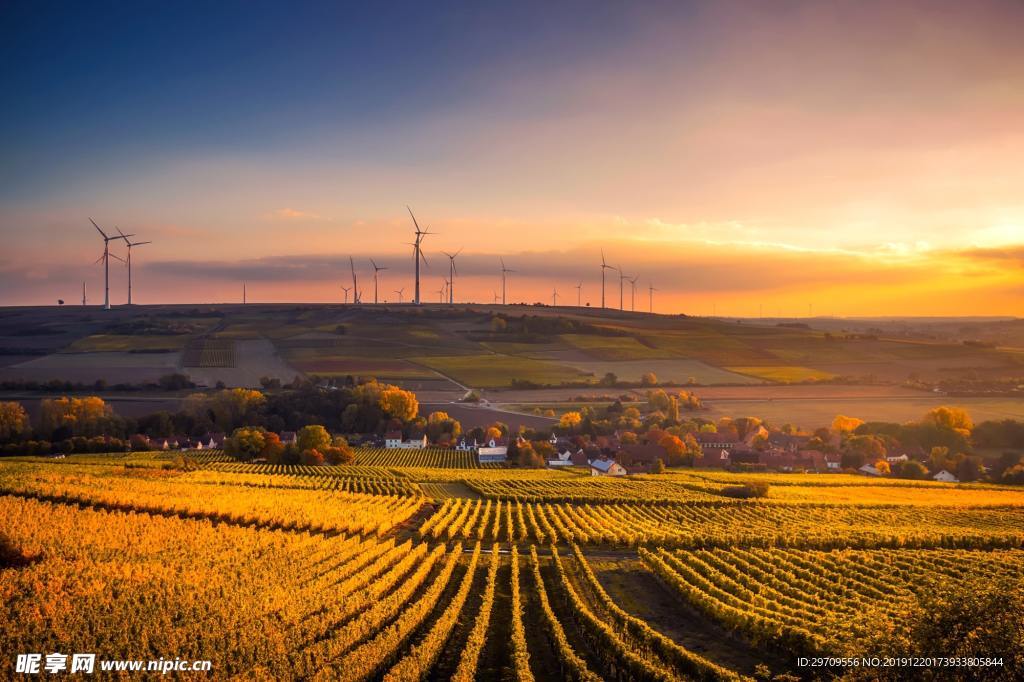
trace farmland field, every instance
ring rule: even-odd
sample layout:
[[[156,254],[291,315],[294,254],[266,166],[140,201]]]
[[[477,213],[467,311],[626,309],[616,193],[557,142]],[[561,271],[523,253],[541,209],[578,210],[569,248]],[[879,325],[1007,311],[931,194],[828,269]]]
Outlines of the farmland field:
[[[931,584],[952,591],[968,580],[1020,582],[1024,572],[1024,491],[994,485],[879,482],[843,475],[767,476],[773,495],[753,503],[722,496],[722,487],[755,477],[694,469],[622,480],[596,479],[571,471],[471,469],[434,451],[361,451],[357,465],[339,467],[243,463],[215,451],[197,454],[199,471],[169,470],[170,453],[83,455],[57,461],[34,458],[0,460],[0,531],[5,544],[0,645],[7,651],[96,651],[100,659],[147,658],[155,652],[211,662],[213,678],[250,677],[255,669],[268,679],[549,679],[552,670],[567,669],[575,679],[749,679],[759,664],[775,674],[799,672],[796,655],[863,655],[856,633],[902,623]],[[40,608],[61,618],[39,619]]]

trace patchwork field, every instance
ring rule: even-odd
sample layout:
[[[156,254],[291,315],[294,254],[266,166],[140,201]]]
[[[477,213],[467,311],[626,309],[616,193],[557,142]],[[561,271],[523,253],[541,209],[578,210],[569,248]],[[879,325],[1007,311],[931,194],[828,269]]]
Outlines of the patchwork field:
[[[868,421],[880,421],[901,422],[919,419],[922,414],[939,406],[952,404],[967,410],[975,420],[1024,419],[1024,399],[1006,398],[951,398],[939,396],[929,397],[926,393],[918,397],[878,398],[833,398],[823,397],[802,399],[718,400],[705,400],[705,409],[700,414],[709,418],[751,416],[758,416],[775,424],[792,423],[809,426],[828,425],[836,415],[841,414],[855,417]]]
[[[520,356],[486,355],[451,356],[416,357],[411,360],[453,378],[460,383],[470,386],[488,388],[508,386],[517,380],[530,382],[559,384],[565,382],[584,381],[595,378],[587,373],[568,366]]]

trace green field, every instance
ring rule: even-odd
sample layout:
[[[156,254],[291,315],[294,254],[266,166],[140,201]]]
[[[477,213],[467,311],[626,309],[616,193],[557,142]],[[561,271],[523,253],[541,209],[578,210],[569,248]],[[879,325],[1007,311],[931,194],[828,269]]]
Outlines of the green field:
[[[568,366],[524,357],[480,354],[460,356],[440,356],[411,358],[411,360],[436,370],[466,385],[488,388],[510,386],[514,380],[528,381],[540,384],[551,384],[556,385],[564,382],[585,381],[592,380],[593,376]]]

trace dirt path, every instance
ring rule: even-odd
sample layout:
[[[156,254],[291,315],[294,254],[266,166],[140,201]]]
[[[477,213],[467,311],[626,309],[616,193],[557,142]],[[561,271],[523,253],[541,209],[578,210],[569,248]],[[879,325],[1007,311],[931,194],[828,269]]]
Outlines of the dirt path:
[[[637,559],[612,560],[593,558],[588,554],[591,566],[600,583],[621,609],[645,621],[652,627],[687,649],[725,667],[752,676],[757,663],[765,663],[776,673],[791,669],[795,662],[772,652],[763,650],[740,638],[713,621],[687,606]]]

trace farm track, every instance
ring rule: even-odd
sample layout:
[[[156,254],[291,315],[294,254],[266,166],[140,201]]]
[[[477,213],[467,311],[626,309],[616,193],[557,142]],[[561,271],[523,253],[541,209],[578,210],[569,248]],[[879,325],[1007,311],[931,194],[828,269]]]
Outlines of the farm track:
[[[752,676],[758,663],[766,663],[774,670],[784,670],[793,663],[786,657],[759,647],[693,609],[675,596],[669,587],[653,573],[645,569],[637,557],[615,557],[587,552],[586,558],[615,561],[614,568],[601,566],[599,562],[591,561],[591,566],[602,587],[622,610],[646,622],[653,628],[686,649],[702,656],[724,667]]]

